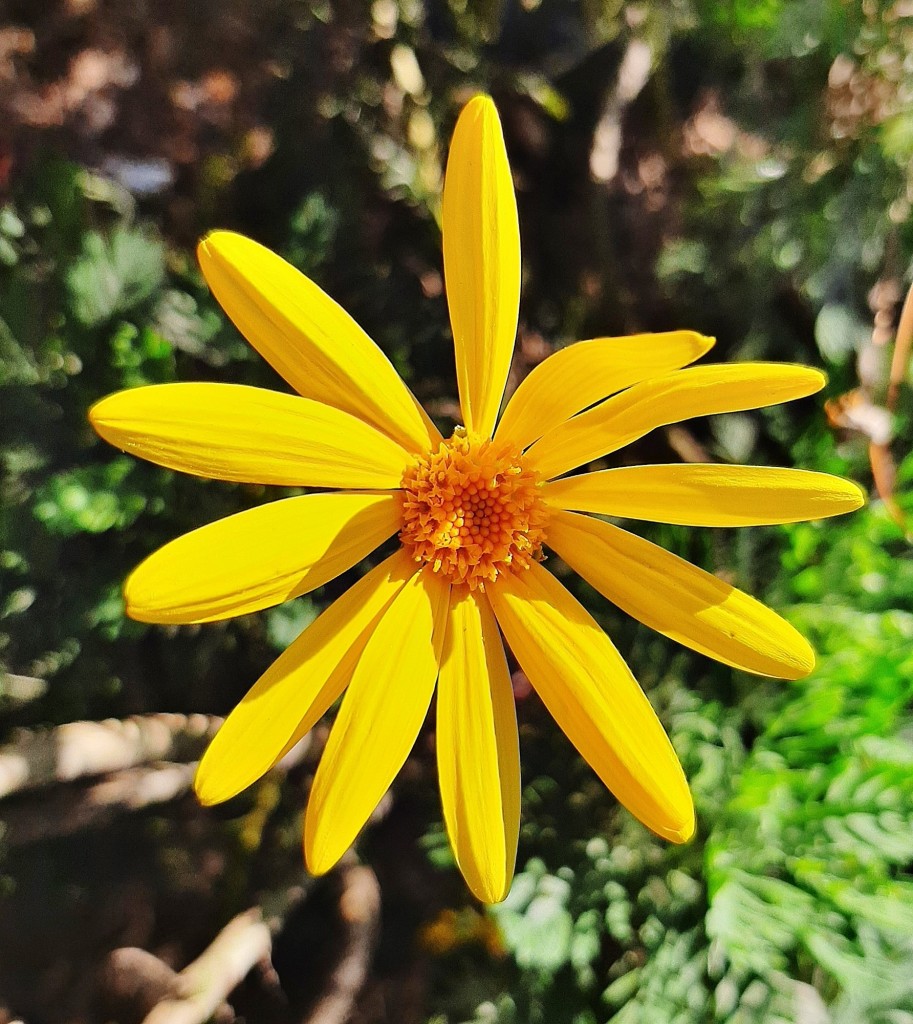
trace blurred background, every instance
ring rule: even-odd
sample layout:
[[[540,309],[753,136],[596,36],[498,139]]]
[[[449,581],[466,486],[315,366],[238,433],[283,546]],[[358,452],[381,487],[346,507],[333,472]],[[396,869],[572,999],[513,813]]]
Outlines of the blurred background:
[[[913,322],[897,329],[913,256],[913,3],[839,0],[373,0],[4,0],[0,23],[0,1022],[305,1022],[309,1024],[912,1024],[913,1012],[913,572],[908,535],[913,431],[905,366]],[[850,475],[873,493],[868,509],[838,520],[764,530],[694,530],[635,523],[632,528],[770,602],[813,640],[821,660],[811,678],[791,684],[745,676],[682,649],[630,621],[551,560],[550,564],[600,618],[663,716],[693,786],[700,822],[694,842],[669,847],[620,809],[556,728],[520,673],[514,673],[525,785],[517,878],[507,903],[490,909],[474,903],[454,867],[443,831],[435,778],[433,720],[348,861],[319,883],[305,876],[300,855],[301,810],[327,731],[322,724],[275,772],[226,806],[201,810],[190,792],[193,765],[214,728],[268,664],[365,566],[308,596],[264,613],[206,627],[154,628],[125,620],[119,587],[129,570],[156,547],[190,529],[286,492],[186,478],[118,453],[92,435],[86,408],[117,388],[181,379],[285,386],[246,345],[209,296],[192,257],[195,240],[212,227],[233,227],[280,251],[357,317],[445,428],[458,412],[437,222],[446,145],[460,105],[481,88],[500,108],[518,195],[524,258],[521,324],[510,387],[556,347],[581,338],[687,327],[718,337],[716,360],[781,359],[823,366],[831,379],[824,397],[667,428],[619,454],[627,461],[709,461],[792,465]]]

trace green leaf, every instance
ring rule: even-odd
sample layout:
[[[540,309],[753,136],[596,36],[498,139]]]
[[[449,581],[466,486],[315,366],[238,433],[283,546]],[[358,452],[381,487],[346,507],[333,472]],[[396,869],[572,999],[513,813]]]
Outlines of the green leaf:
[[[107,237],[93,230],[84,236],[82,253],[69,269],[66,279],[72,308],[77,319],[86,326],[96,327],[119,315],[126,314],[148,300],[160,285],[164,276],[164,251],[161,243],[142,230],[118,226]]]
[[[146,488],[140,486],[132,487],[128,479],[135,471],[135,461],[121,456],[107,464],[64,471],[50,477],[37,489],[33,511],[35,516],[50,533],[65,537],[83,533],[101,533],[114,528],[122,528],[134,522],[147,506]]]

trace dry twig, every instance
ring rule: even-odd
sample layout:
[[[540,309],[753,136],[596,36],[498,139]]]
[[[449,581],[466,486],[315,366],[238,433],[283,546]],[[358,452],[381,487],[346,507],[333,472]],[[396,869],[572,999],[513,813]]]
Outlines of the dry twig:
[[[895,410],[900,385],[905,379],[913,345],[913,285],[907,293],[902,309],[898,324],[895,343],[889,375],[889,382],[886,407],[891,411]]]
[[[202,955],[177,974],[151,954],[134,948],[113,951],[101,978],[105,1005],[117,1006],[120,1018],[145,1024],[202,1024],[214,1018],[232,1019],[228,998],[254,967],[270,965],[272,938],[282,927],[290,909],[302,899],[307,887],[293,886],[268,894],[262,901],[268,912],[257,906],[235,917],[216,937]],[[368,867],[344,864],[336,873],[339,885],[338,912],[342,930],[338,956],[319,997],[302,1019],[302,1024],[346,1024],[356,1001],[367,979],[379,929],[381,895],[375,874]]]
[[[379,929],[380,913],[380,888],[374,872],[366,866],[353,865],[340,868],[342,890],[339,899],[339,917],[344,929],[339,957],[328,978],[325,991],[301,1024],[345,1024],[350,1018],[355,1002],[367,979]]]
[[[271,933],[259,908],[253,908],[232,919],[199,958],[182,970],[175,979],[175,994],[158,1003],[145,1018],[143,1024],[205,1024],[223,1004],[226,998],[257,964],[269,959],[271,951]]]
[[[196,764],[159,763],[152,765],[126,769],[103,780],[91,783],[81,783],[55,791],[39,800],[20,802],[4,809],[2,820],[3,842],[10,848],[73,834],[82,830],[104,824],[124,812],[133,812],[172,801],[190,790]]]
[[[51,730],[24,732],[13,742],[0,748],[0,798],[23,790],[117,771],[159,760],[196,760],[221,723],[222,719],[206,715],[154,714],[100,722],[83,721],[65,724]]]

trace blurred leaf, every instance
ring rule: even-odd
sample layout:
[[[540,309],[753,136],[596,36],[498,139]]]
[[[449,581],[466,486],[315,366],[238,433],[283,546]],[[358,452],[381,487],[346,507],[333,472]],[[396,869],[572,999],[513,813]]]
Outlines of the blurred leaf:
[[[306,628],[315,620],[320,610],[309,597],[304,597],[286,603],[270,610],[267,614],[266,636],[272,647],[280,651],[285,650],[298,636]]]
[[[116,316],[127,312],[149,299],[162,282],[164,271],[164,252],[161,243],[141,230],[118,225],[108,238],[92,230],[84,236],[82,254],[67,271],[67,284],[74,313],[78,320],[89,327],[98,326]]]
[[[822,307],[815,322],[815,340],[822,355],[828,362],[839,363],[846,361],[863,347],[871,334],[871,327],[866,325],[853,311],[842,305],[828,304]]]
[[[81,533],[100,533],[115,528],[122,528],[132,523],[146,509],[147,497],[142,487],[131,488],[129,480],[135,469],[135,462],[127,457],[120,457],[107,464],[65,471],[54,475],[37,489],[34,515],[49,532],[65,537]]]
[[[505,940],[520,966],[524,968],[553,974],[570,959],[574,922],[566,906],[571,889],[563,880],[534,869],[517,875],[508,898],[491,910],[503,932]]]

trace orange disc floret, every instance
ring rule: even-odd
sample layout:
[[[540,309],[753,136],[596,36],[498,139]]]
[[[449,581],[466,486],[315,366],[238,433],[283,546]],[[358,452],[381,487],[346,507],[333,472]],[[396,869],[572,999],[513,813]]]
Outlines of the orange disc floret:
[[[467,584],[474,589],[496,580],[501,573],[525,570],[533,560],[541,560],[548,510],[542,499],[538,474],[524,466],[522,455],[513,445],[473,437],[460,427],[436,451],[421,457],[405,473],[403,479],[403,526],[399,538],[417,561],[430,564],[435,572],[445,575],[454,584]]]

